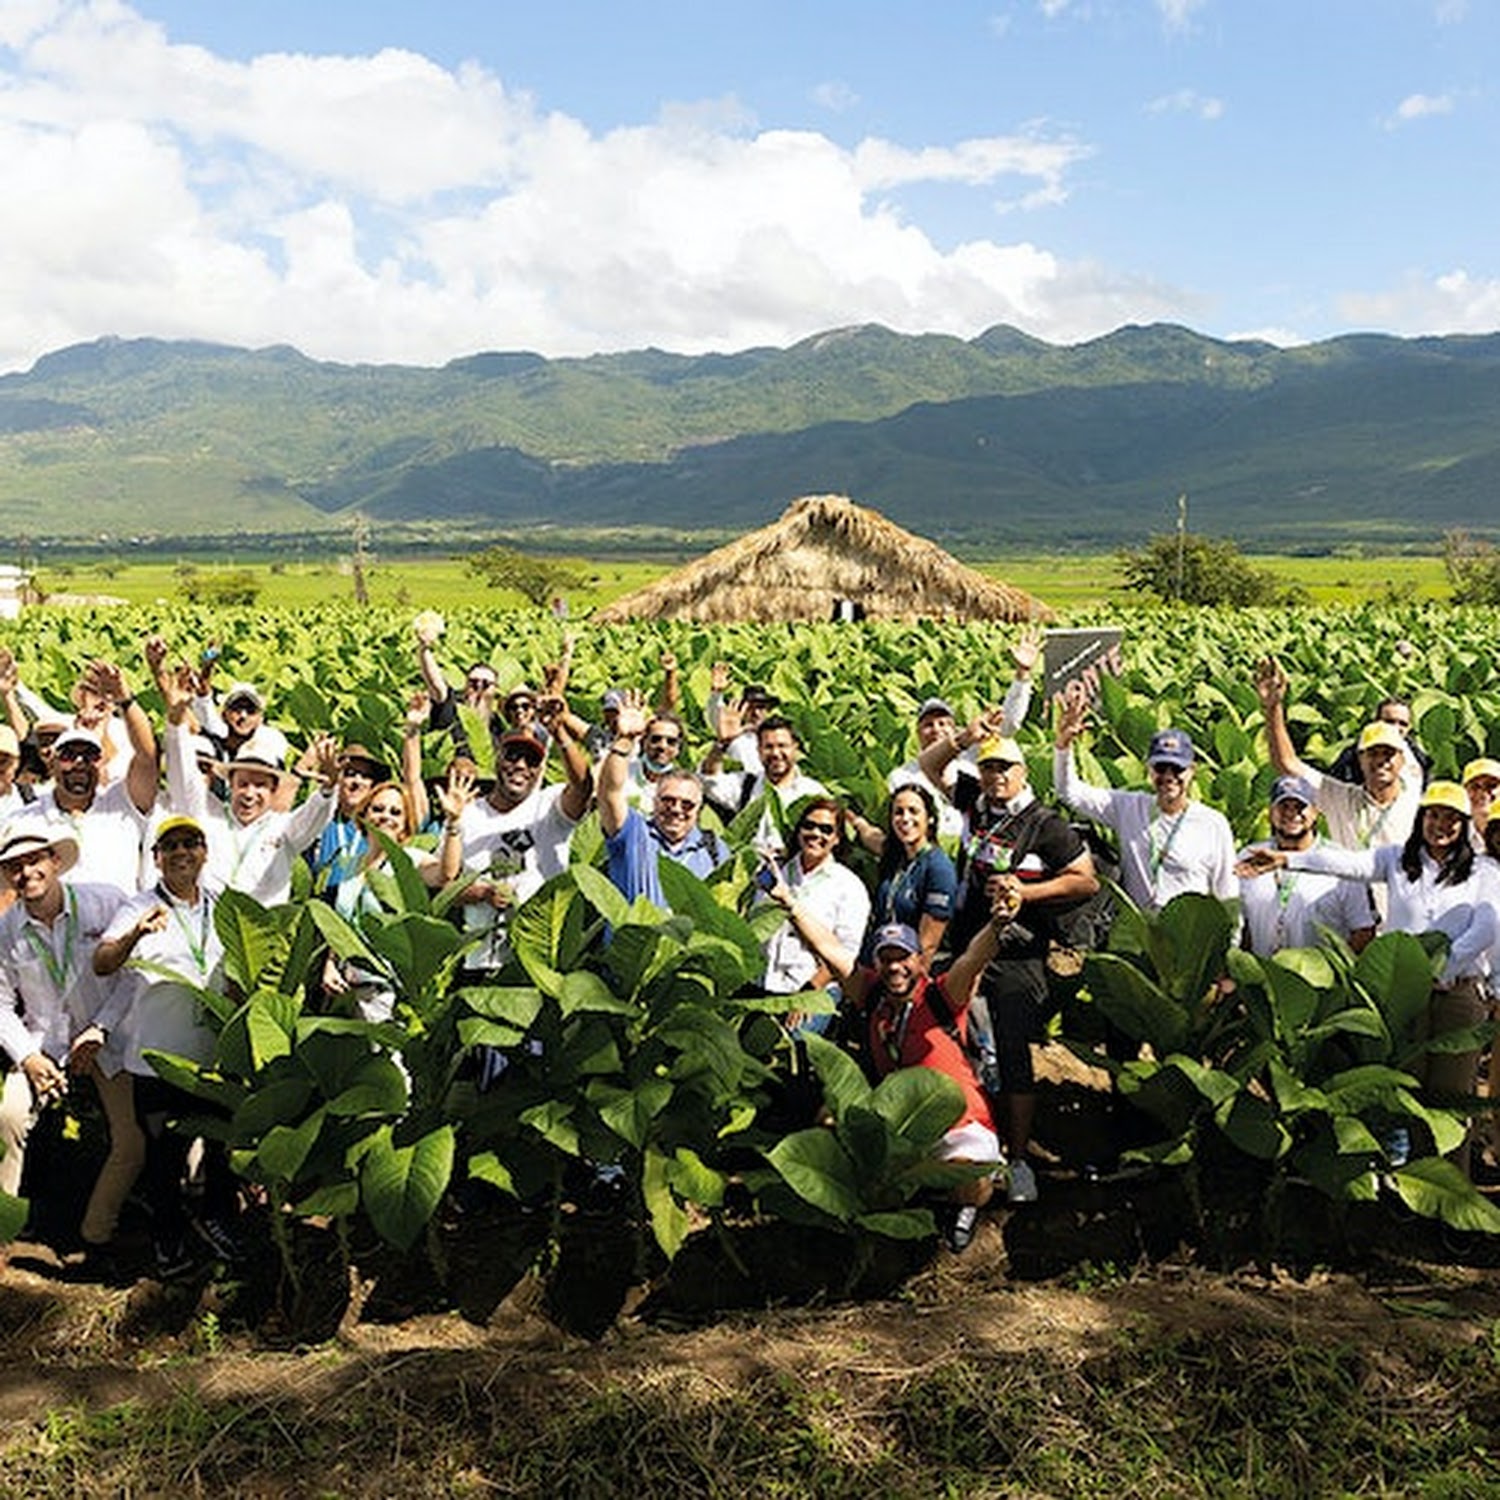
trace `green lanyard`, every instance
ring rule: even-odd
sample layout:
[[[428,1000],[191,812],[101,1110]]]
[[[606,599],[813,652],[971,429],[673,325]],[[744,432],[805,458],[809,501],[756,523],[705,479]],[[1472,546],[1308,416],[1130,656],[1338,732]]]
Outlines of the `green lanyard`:
[[[50,939],[44,940],[31,922],[24,930],[33,949],[44,965],[59,999],[65,994],[72,966],[78,926],[77,897],[72,887],[65,887],[66,914],[64,921],[64,941],[62,958],[60,962]]]
[[[1149,862],[1152,887],[1154,892],[1160,872],[1177,834],[1189,811],[1186,806],[1172,823],[1160,848],[1157,848],[1154,824],[1148,832]]]
[[[182,915],[183,905],[173,898],[162,883],[157,883],[156,892],[171,914],[187,945],[200,976],[206,976],[208,972],[206,956],[211,910],[211,902],[206,892],[200,894],[199,938],[195,943],[190,924]]]

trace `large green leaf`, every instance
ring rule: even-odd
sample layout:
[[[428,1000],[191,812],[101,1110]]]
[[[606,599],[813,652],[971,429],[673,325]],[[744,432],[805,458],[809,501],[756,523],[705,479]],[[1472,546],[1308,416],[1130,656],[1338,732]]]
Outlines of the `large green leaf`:
[[[964,1112],[965,1100],[963,1090],[954,1080],[933,1068],[912,1067],[899,1069],[883,1078],[871,1095],[870,1106],[903,1140],[923,1150],[934,1148]]]
[[[1148,1043],[1159,1056],[1181,1051],[1188,1034],[1188,1018],[1183,1006],[1128,959],[1111,952],[1093,952],[1085,960],[1085,980],[1094,1003],[1108,1020],[1133,1040]]]
[[[414,997],[420,994],[464,945],[465,939],[449,922],[438,918],[418,913],[394,918],[366,929],[369,946],[392,970],[400,993]]]
[[[1410,934],[1394,932],[1380,935],[1363,950],[1356,963],[1353,977],[1375,1003],[1385,1020],[1389,1033],[1399,1047],[1411,1041],[1425,1022],[1433,980],[1432,962],[1423,946]]]
[[[825,1098],[836,1119],[850,1106],[866,1104],[870,1098],[871,1088],[859,1066],[847,1052],[820,1036],[808,1035],[802,1039],[806,1054],[821,1082]]]
[[[253,1154],[259,1172],[264,1174],[259,1180],[274,1183],[290,1183],[296,1179],[314,1146],[322,1129],[326,1117],[320,1108],[297,1126],[277,1125],[268,1130]]]
[[[1481,1194],[1455,1164],[1442,1158],[1424,1158],[1407,1164],[1390,1174],[1393,1185],[1405,1204],[1415,1212],[1430,1218],[1438,1218],[1456,1230],[1500,1234],[1500,1208]]]
[[[455,1151],[455,1134],[451,1124],[435,1128],[410,1145],[395,1146],[390,1126],[384,1127],[371,1139],[360,1165],[360,1194],[371,1223],[386,1241],[403,1250],[410,1248],[431,1218],[451,1178]]]
[[[637,1151],[643,1148],[654,1120],[671,1100],[674,1092],[672,1083],[668,1079],[650,1078],[633,1088],[621,1088],[597,1081],[589,1085],[588,1095],[605,1125]]]
[[[11,1242],[19,1236],[24,1228],[29,1215],[29,1200],[0,1191],[0,1244]]]
[[[231,889],[223,891],[215,902],[214,925],[224,946],[224,970],[226,977],[243,993],[247,994],[263,985],[274,986],[279,978],[289,945],[282,920],[248,895]]]
[[[329,1115],[339,1117],[362,1117],[401,1114],[408,1104],[408,1085],[406,1076],[393,1060],[383,1056],[371,1056],[354,1073],[340,1093],[328,1101],[326,1108]]]
[[[793,1133],[782,1140],[765,1155],[787,1185],[801,1198],[822,1212],[845,1224],[855,1219],[864,1207],[859,1179],[846,1152],[831,1131],[815,1128]]]
[[[689,1215],[672,1191],[668,1181],[666,1157],[654,1149],[646,1152],[643,1161],[642,1192],[656,1241],[669,1260],[674,1258],[687,1236],[691,1222]]]

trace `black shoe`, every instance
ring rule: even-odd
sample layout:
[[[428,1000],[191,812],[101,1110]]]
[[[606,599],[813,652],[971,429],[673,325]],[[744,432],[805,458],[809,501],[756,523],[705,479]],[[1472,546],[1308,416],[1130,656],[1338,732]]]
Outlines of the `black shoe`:
[[[170,1240],[159,1240],[153,1243],[153,1257],[156,1275],[159,1280],[168,1281],[181,1279],[191,1274],[198,1267],[198,1260],[185,1238],[180,1237]]]
[[[972,1241],[977,1228],[979,1210],[971,1205],[964,1205],[957,1208],[944,1228],[944,1239],[949,1249],[955,1254],[961,1253],[968,1248]]]
[[[221,1219],[213,1216],[202,1216],[191,1219],[193,1230],[218,1260],[231,1264],[236,1264],[245,1258],[245,1250],[234,1228]]]

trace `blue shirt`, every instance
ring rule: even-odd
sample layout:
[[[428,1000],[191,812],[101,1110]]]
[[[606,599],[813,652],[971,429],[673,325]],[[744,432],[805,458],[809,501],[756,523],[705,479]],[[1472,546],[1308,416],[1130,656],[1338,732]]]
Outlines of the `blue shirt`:
[[[717,836],[697,827],[675,848],[668,845],[654,821],[648,821],[636,808],[630,808],[619,830],[605,840],[608,859],[607,872],[610,880],[629,901],[642,894],[664,910],[668,906],[660,885],[657,864],[658,855],[662,854],[682,865],[700,879],[706,879],[721,861],[726,851]]]
[[[901,923],[920,931],[920,919],[926,915],[947,923],[953,916],[958,886],[957,873],[952,861],[943,849],[932,843],[921,850],[911,861],[880,881],[876,889],[862,962],[874,963],[868,947],[875,930],[888,923]]]

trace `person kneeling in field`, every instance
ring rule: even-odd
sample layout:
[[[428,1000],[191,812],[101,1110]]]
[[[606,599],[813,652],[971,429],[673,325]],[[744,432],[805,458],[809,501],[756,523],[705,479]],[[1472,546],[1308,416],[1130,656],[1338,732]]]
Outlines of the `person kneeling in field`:
[[[1002,1153],[989,1102],[963,1047],[970,1008],[986,968],[998,954],[1000,933],[1012,918],[997,906],[996,915],[981,927],[947,972],[933,976],[916,931],[906,924],[890,923],[875,932],[873,944],[875,966],[854,971],[844,986],[845,1005],[862,1016],[864,1049],[875,1074],[881,1078],[901,1067],[931,1067],[952,1079],[964,1093],[964,1111],[942,1140],[937,1154],[944,1160],[1001,1165]],[[964,1250],[972,1240],[979,1209],[990,1200],[993,1188],[991,1177],[982,1176],[955,1189],[944,1233],[953,1251]]]

